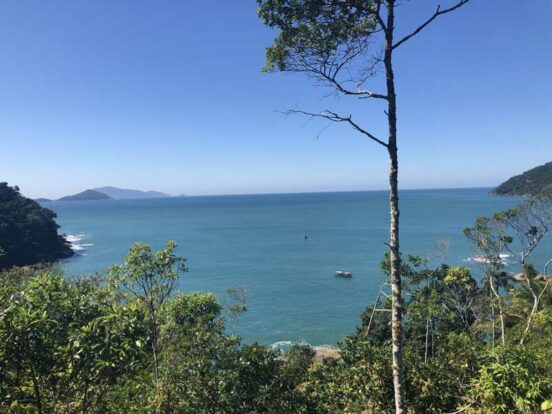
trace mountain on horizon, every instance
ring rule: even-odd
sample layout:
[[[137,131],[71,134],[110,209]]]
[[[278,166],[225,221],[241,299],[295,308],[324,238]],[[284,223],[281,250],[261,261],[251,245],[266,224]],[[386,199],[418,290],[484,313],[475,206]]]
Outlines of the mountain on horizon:
[[[69,196],[62,197],[57,201],[78,201],[99,200],[108,200],[112,198],[104,193],[89,189],[82,192]]]
[[[170,195],[161,192],[155,191],[143,191],[131,189],[127,189],[119,188],[111,186],[105,186],[92,189],[95,191],[105,194],[114,199],[132,199],[149,198],[153,198],[170,197]]]

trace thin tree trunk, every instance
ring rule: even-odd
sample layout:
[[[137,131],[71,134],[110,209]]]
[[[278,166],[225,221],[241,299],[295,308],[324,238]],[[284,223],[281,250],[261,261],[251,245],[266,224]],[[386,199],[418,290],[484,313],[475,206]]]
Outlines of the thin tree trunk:
[[[531,329],[532,321],[534,316],[538,310],[540,296],[538,296],[533,288],[528,272],[527,271],[525,275],[529,291],[533,297],[533,305],[530,313],[527,319],[526,326],[519,342],[520,346],[524,344],[525,337]],[[525,264],[523,261],[522,263],[524,266]]]
[[[537,296],[533,295],[534,296],[534,300],[531,312],[527,319],[526,326],[519,342],[519,345],[523,346],[524,344],[525,338],[531,329],[533,319],[535,314],[537,313],[539,304],[539,300]]]
[[[395,392],[396,414],[405,414],[404,401],[403,376],[402,347],[402,300],[400,268],[399,237],[399,211],[398,188],[398,167],[396,149],[391,158],[392,167],[390,175],[391,190],[390,195],[391,218],[390,235],[390,249],[391,271],[390,280],[392,292],[392,316],[391,320],[392,340],[392,361],[393,379]]]
[[[390,264],[391,268],[390,279],[392,294],[391,330],[392,334],[392,367],[396,414],[405,414],[404,391],[404,381],[402,355],[402,301],[400,268],[399,217],[398,172],[397,121],[396,108],[396,98],[392,57],[393,48],[394,14],[395,0],[389,0],[387,4],[388,8],[385,36],[385,49],[384,60],[386,76],[388,103],[388,122],[389,132],[388,149],[391,163],[389,176],[390,184]]]
[[[151,333],[152,337],[151,342],[152,353],[154,365],[154,371],[156,386],[157,388],[159,381],[159,365],[157,353],[158,349],[158,326],[156,317],[155,313],[155,309],[153,305],[150,306],[152,328]]]
[[[495,333],[496,329],[495,324],[495,319],[494,302],[494,298],[492,297],[492,293],[490,290],[489,294],[490,298],[491,310],[491,327],[492,341],[492,345],[493,349],[496,346],[495,341]]]
[[[427,363],[428,355],[429,341],[430,321],[430,317],[426,317],[426,323],[425,344],[424,363]],[[430,280],[428,275],[427,280],[427,287],[428,293],[429,295],[430,287]]]
[[[501,342],[502,346],[505,346],[505,329],[504,316],[501,297],[498,291],[495,287],[493,282],[493,278],[491,275],[490,280],[490,286],[493,293],[497,301],[499,313],[499,317],[501,326]]]
[[[156,413],[160,413],[161,409],[160,386],[159,362],[158,359],[158,342],[159,338],[158,333],[158,326],[155,306],[151,300],[148,305],[151,315],[151,322],[152,326],[151,331],[151,347],[153,360],[155,380]]]
[[[531,285],[531,281],[527,278],[528,287],[534,299],[533,306],[530,314],[528,317],[525,330],[519,342],[520,345],[523,345],[526,336],[531,329],[533,320],[535,315],[538,311],[540,301],[543,295],[546,291],[548,287],[550,280],[547,273],[548,271],[548,266],[552,263],[552,259],[545,264],[544,271],[545,283],[539,294],[537,295]]]
[[[369,335],[373,320],[376,311],[379,304],[380,298],[381,297],[384,286],[385,285],[382,285],[379,292],[370,316],[369,322],[365,332],[366,337],[370,336]]]

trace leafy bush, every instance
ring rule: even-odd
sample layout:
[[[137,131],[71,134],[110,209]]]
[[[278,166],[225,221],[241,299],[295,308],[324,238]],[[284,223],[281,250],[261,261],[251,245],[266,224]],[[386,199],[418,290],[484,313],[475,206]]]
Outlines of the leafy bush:
[[[475,406],[482,407],[490,412],[499,414],[514,413],[534,413],[539,411],[546,398],[550,398],[552,389],[552,379],[549,372],[542,372],[538,364],[538,357],[521,347],[514,347],[510,348],[498,348],[493,350],[486,355],[471,393],[476,403]]]

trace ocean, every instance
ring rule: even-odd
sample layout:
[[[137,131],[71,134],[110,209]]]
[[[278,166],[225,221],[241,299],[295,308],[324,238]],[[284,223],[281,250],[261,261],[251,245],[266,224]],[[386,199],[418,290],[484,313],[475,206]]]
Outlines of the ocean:
[[[158,249],[171,239],[178,243],[178,254],[186,258],[189,271],[183,275],[177,289],[184,292],[213,292],[225,303],[227,288],[240,288],[246,291],[248,312],[241,318],[237,331],[244,341],[284,347],[291,343],[302,342],[317,346],[334,346],[339,339],[353,331],[364,308],[374,301],[385,278],[378,266],[385,252],[388,238],[388,193],[384,191],[358,192],[218,196],[75,202],[52,202],[44,205],[57,212],[62,234],[67,234],[78,254],[61,263],[66,275],[86,275],[105,271],[111,264],[122,263],[129,247],[135,242],[145,242]],[[489,196],[489,189],[450,189],[446,190],[401,190],[401,249],[403,253],[428,256],[435,263],[438,243],[445,239],[449,245],[445,261],[451,265],[472,267],[476,274],[480,273],[479,265],[467,261],[477,253],[461,231],[478,217],[514,206],[520,198]],[[552,250],[550,236],[535,254],[536,263],[544,262],[544,253]],[[353,271],[352,279],[334,278],[335,270]]]

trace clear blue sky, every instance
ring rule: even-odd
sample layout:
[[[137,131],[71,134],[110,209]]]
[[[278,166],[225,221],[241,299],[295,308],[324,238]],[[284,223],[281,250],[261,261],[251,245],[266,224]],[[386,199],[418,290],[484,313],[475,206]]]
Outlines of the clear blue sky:
[[[347,98],[323,98],[328,91],[312,86],[312,81],[301,75],[261,74],[265,50],[274,35],[257,19],[255,1],[129,0],[3,0],[0,4],[0,180],[18,185],[26,195],[56,197],[103,185],[159,190],[174,194],[209,194],[386,189],[387,159],[384,151],[343,126],[332,125],[317,136],[326,123],[282,116],[277,110],[299,107],[311,110],[338,109],[355,114],[358,122],[383,135],[386,126],[380,107],[368,101],[354,102]],[[474,0],[466,8],[443,18],[397,53],[401,188],[491,186],[515,174],[552,159],[552,0],[533,0],[529,3],[516,0]],[[402,34],[433,11],[436,1],[412,0],[400,10],[397,30]],[[382,79],[375,79],[372,88],[380,91]]]

